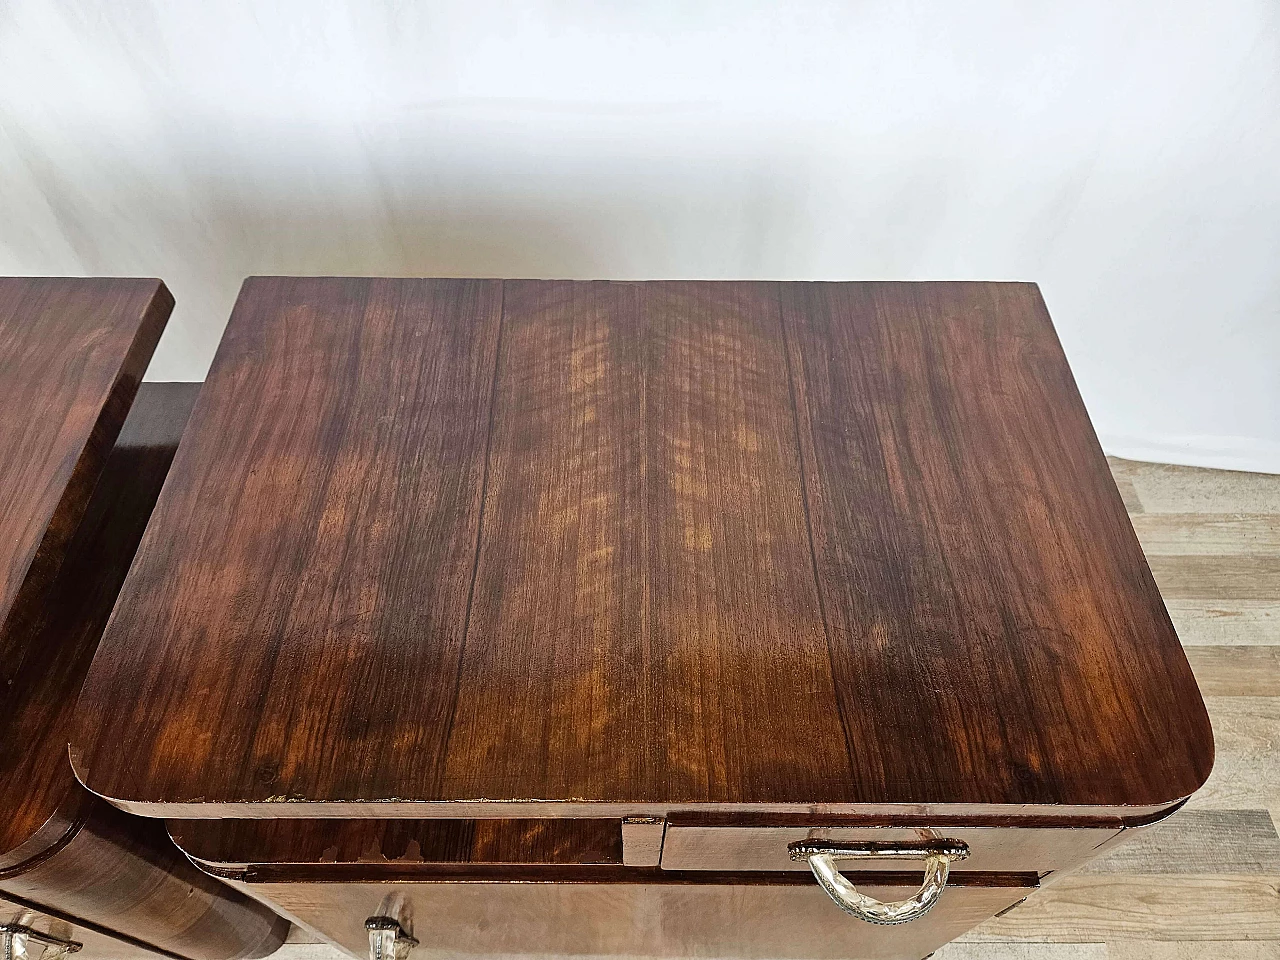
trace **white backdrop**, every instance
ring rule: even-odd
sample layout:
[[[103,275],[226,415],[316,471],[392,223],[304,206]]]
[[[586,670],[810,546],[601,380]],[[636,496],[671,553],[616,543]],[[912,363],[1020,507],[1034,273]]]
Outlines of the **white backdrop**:
[[[1280,5],[1273,0],[1125,0],[922,2],[534,2],[355,0],[351,3],[0,0],[0,273],[152,275],[167,280],[179,303],[148,378],[201,379],[244,275],[286,273],[575,277],[962,278],[1039,280],[1105,446],[1120,455],[1280,472]]]

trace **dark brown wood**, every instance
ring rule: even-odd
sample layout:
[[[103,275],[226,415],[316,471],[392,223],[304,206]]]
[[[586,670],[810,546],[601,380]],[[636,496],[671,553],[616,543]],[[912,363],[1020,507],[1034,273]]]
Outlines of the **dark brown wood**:
[[[933,835],[968,843],[971,857],[953,869],[953,882],[970,882],[981,876],[1019,876],[1019,884],[1088,861],[1095,849],[1125,828],[1117,822],[1089,827],[1042,827],[977,825],[869,825],[707,826],[698,816],[672,815],[667,819],[660,868],[624,866],[621,821],[576,819],[504,820],[354,820],[298,819],[168,821],[170,833],[177,845],[203,868],[219,876],[275,882],[307,880],[344,881],[381,879],[411,882],[467,877],[639,883],[728,882],[741,883],[758,874],[766,882],[785,882],[770,872],[795,872],[810,883],[808,865],[788,860],[787,843],[817,835],[836,840],[910,841]],[[860,873],[882,877],[901,866],[891,862],[865,865]]]
[[[517,865],[621,865],[623,844],[618,820],[544,819],[523,820],[332,820],[300,819],[168,821],[169,833],[184,852],[202,865],[223,873],[256,867],[373,865],[380,871],[387,866],[416,867],[445,864],[498,866]]]
[[[43,602],[129,407],[174,302],[161,281],[133,279],[48,279],[0,278],[0,418],[0,710],[4,707],[23,659],[32,621],[44,612]]]
[[[199,388],[198,384],[143,384],[104,465],[38,613],[28,619],[28,632],[14,637],[23,652],[0,722],[0,897],[70,924],[71,936],[103,956],[103,936],[119,941],[105,955],[116,956],[142,949],[187,960],[221,960],[264,955],[278,947],[288,927],[265,908],[202,874],[170,842],[160,824],[129,816],[88,793],[73,777],[67,755],[67,736],[79,688],[179,441]]]
[[[833,284],[253,279],[247,282],[86,686],[71,755],[82,780],[124,808],[164,816],[603,817],[696,810],[925,816],[1136,817],[1167,810],[1205,781],[1213,746],[1203,704],[1091,428],[1037,289],[1029,284]]]
[[[77,926],[102,932],[124,942],[183,960],[235,960],[267,956],[281,946],[289,924],[254,900],[196,869],[168,839],[162,822],[133,817],[95,797],[89,797],[84,821],[57,848],[16,870],[0,874],[0,898],[12,898],[67,917]]]
[[[146,384],[139,388],[138,397],[106,462],[57,576],[46,592],[46,602],[25,638],[24,652],[0,721],[0,812],[0,873],[42,854],[76,826],[83,814],[85,791],[74,779],[67,758],[67,741],[78,693],[169,466],[198,391],[199,384]]]
[[[1147,806],[1189,795],[1207,779],[1214,755],[1207,714],[1036,287],[1023,284],[867,285],[820,284],[782,287],[818,583],[823,597],[840,713],[862,789],[876,796],[932,802],[1058,803]]]
[[[210,383],[236,384],[229,406],[215,389],[203,397],[174,466],[173,481],[162,496],[116,619],[123,624],[140,615],[150,621],[126,650],[121,632],[108,631],[94,670],[111,687],[119,677],[130,692],[107,715],[95,693],[86,697],[82,738],[102,743],[135,724],[149,728],[147,758],[125,778],[153,779],[162,793],[196,771],[175,768],[191,764],[247,774],[247,788],[230,775],[219,791],[292,799],[332,778],[367,785],[372,798],[406,768],[432,775],[447,731],[472,583],[501,303],[499,282],[250,281],[210,373]],[[225,676],[191,700],[193,673],[168,658],[186,656],[207,641]],[[174,607],[176,585],[200,582],[210,591],[192,607]],[[85,767],[81,778],[100,793],[119,800],[132,790],[100,781]],[[349,691],[352,715],[334,709],[334,690]],[[284,363],[261,362],[276,353]]]

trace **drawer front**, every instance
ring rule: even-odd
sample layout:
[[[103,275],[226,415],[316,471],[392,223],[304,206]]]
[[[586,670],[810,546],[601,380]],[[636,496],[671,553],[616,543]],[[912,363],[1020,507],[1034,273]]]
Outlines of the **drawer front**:
[[[896,926],[877,926],[851,918],[838,910],[816,884],[779,875],[777,883],[535,883],[428,881],[397,883],[235,883],[360,960],[370,955],[365,920],[372,916],[392,916],[419,941],[406,960],[431,960],[448,957],[550,956],[650,957],[732,956],[738,958],[827,958],[849,960],[917,960],[1034,892],[1028,886],[947,886],[933,910],[919,919]],[[914,888],[870,882],[859,889],[884,901],[907,897]]]
[[[968,845],[970,857],[953,865],[953,870],[971,872],[1020,872],[1042,874],[1071,869],[1093,859],[1099,847],[1119,834],[1119,827],[1009,827],[955,826],[886,827],[868,826],[754,826],[708,825],[673,817],[668,821],[662,842],[660,864],[665,870],[733,872],[764,871],[808,871],[807,863],[790,859],[789,844],[818,839],[844,843],[891,843],[952,840]],[[859,870],[901,870],[905,866],[873,861],[859,866]]]

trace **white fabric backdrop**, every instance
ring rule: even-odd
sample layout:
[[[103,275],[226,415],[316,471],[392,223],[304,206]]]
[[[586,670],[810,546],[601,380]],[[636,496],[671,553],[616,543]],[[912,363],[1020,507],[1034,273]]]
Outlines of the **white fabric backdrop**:
[[[579,277],[959,278],[1039,280],[1105,446],[1123,456],[1280,471],[1280,6],[1272,0],[1084,0],[1054,5],[999,0],[856,3],[640,0],[629,3],[353,0],[349,3],[0,0],[0,273],[153,275],[167,279],[179,303],[148,378],[202,378],[243,275],[285,273]]]

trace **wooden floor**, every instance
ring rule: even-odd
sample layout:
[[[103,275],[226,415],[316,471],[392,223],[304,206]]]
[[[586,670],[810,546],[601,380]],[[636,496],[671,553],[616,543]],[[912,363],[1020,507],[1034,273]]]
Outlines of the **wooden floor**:
[[[1214,771],[1206,787],[1177,815],[1079,874],[1060,880],[1005,916],[989,922],[934,956],[940,960],[1280,960],[1280,699],[1280,477],[1112,460],[1112,469],[1208,704],[1218,749]],[[336,960],[340,955],[326,947],[296,941],[282,948],[277,960]]]

